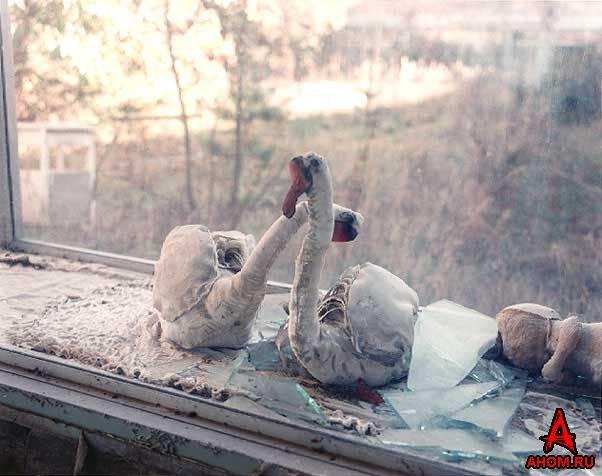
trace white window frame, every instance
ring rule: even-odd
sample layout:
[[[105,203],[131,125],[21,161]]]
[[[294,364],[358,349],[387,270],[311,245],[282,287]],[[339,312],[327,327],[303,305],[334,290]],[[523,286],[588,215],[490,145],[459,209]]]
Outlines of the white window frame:
[[[198,441],[193,443],[203,446],[202,441],[210,441],[212,448],[230,451],[264,464],[272,464],[297,471],[318,474],[432,474],[472,474],[454,465],[434,461],[404,452],[373,445],[346,434],[295,421],[286,423],[226,407],[222,403],[204,399],[173,390],[125,378],[58,358],[10,346],[0,346],[0,407],[32,414],[78,426],[88,431],[107,431],[88,422],[100,421],[92,406],[99,402],[90,396],[91,389],[130,399],[129,406],[156,423],[156,429],[174,438],[177,455],[179,446],[185,439],[189,444],[194,438],[183,439],[173,429],[173,420],[184,421],[178,415],[197,414],[199,422],[189,418],[184,422],[197,431]],[[0,0],[0,28],[1,34],[0,81],[0,248],[103,264],[150,274],[154,272],[154,261],[24,238],[21,217],[13,64],[7,0]],[[102,404],[107,414],[123,415],[123,404],[108,397]],[[148,403],[160,404],[161,408],[172,412],[168,418],[156,419],[148,409]],[[87,426],[68,419],[74,408],[85,413]],[[269,282],[269,291],[290,290],[290,285]],[[140,424],[132,415],[131,421],[116,420],[114,428]],[[240,438],[243,433],[246,443],[237,448],[232,446],[232,437]],[[40,394],[54,404],[38,406]],[[198,462],[211,464],[200,450]],[[230,470],[236,473],[245,472],[233,462]],[[122,436],[116,428],[113,436],[127,440],[127,431]],[[62,409],[59,415],[54,409],[57,405]],[[227,469],[228,463],[223,461],[223,467]]]

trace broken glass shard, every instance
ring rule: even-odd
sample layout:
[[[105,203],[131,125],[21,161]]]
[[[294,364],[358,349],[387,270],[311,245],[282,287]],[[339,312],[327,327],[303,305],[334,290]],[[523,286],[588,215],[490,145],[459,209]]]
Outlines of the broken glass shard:
[[[467,425],[488,433],[496,437],[502,437],[505,429],[509,421],[516,411],[525,393],[525,384],[523,383],[512,387],[504,389],[497,395],[477,401],[451,415],[446,419],[450,426],[462,426]]]
[[[441,388],[450,388],[458,384],[474,367],[483,354],[495,343],[497,336],[497,325],[493,318],[447,300],[442,300],[429,305],[421,309],[415,326],[411,362],[408,377],[408,387],[412,390],[423,390]]]
[[[522,431],[515,429],[509,429],[501,440],[493,440],[481,433],[472,431],[468,429],[438,429],[416,430],[388,430],[383,431],[379,437],[380,442],[385,444],[423,449],[438,450],[439,454],[449,459],[463,459],[477,457],[487,459],[494,459],[506,461],[516,460],[513,455],[517,456],[519,461],[526,455],[541,453],[542,441]]]
[[[524,370],[508,366],[495,361],[481,358],[479,361],[469,374],[468,377],[475,381],[480,382],[499,381],[504,386],[517,379],[525,379],[528,377],[528,373]]]
[[[219,389],[223,389],[228,381],[232,372],[232,369],[237,365],[238,359],[230,362],[212,362],[211,365],[203,365],[197,367],[195,374],[202,377],[205,383],[213,388]]]
[[[278,350],[275,341],[279,331],[286,319],[286,315],[281,305],[282,298],[289,295],[271,295],[266,297],[260,309],[258,317],[254,324],[252,336],[247,347],[249,362],[258,370],[279,370],[280,366],[280,360]]]
[[[249,342],[253,343],[265,340],[274,340],[281,326],[287,320],[287,316],[281,304],[288,302],[289,297],[288,294],[274,294],[272,295],[266,295],[260,309],[252,330],[252,336]]]
[[[481,358],[467,377],[477,382],[488,382],[496,380],[489,369],[487,363],[490,361]]]
[[[378,438],[382,444],[388,445],[401,446],[415,448],[422,448],[437,449],[441,455],[449,459],[482,458],[487,460],[492,459],[504,461],[516,461],[516,457],[511,452],[504,449],[502,445],[488,439],[485,435],[466,429],[438,429],[416,430],[399,430],[385,429]]]
[[[541,453],[542,449],[542,441],[522,431],[514,429],[510,429],[505,435],[502,441],[502,445],[505,451],[507,451],[519,456],[525,456],[527,455]]]
[[[267,321],[258,319],[255,324],[253,329],[253,333],[250,342],[252,343],[267,340],[274,340],[280,328],[285,321],[286,320],[271,320]]]
[[[453,388],[444,390],[405,391],[399,390],[386,390],[382,392],[383,398],[395,411],[398,415],[410,428],[417,429],[422,427],[436,417],[446,417],[457,411],[467,407],[472,402],[499,388],[499,381],[459,385]]]
[[[238,368],[232,375],[228,383],[228,387],[244,391],[252,400],[284,416],[324,424],[328,424],[321,408],[311,396],[297,383],[293,381],[260,374],[261,373]]]
[[[247,349],[249,361],[255,368],[257,370],[278,370],[280,366],[280,359],[276,343],[272,340],[266,340],[247,345]]]

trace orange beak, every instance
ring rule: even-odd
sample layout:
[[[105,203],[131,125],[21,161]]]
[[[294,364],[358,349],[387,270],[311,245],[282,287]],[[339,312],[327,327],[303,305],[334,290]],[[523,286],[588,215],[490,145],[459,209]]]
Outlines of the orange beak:
[[[283,214],[288,218],[292,218],[294,216],[298,198],[307,191],[308,185],[307,181],[299,165],[293,160],[289,164],[289,171],[291,178],[291,185],[284,199],[282,207]]]

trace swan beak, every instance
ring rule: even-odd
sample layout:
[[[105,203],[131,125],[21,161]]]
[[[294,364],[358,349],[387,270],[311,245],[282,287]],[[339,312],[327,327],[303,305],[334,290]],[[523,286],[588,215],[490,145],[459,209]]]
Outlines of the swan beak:
[[[284,199],[282,207],[283,214],[288,218],[292,218],[294,216],[298,198],[309,189],[309,184],[307,180],[301,165],[301,158],[295,156],[289,163],[289,171],[291,179],[291,185]]]

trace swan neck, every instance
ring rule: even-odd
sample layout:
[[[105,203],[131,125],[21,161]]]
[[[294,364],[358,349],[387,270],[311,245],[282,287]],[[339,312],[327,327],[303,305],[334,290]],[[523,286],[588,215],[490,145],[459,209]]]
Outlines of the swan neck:
[[[312,240],[313,244],[317,247],[324,253],[329,246],[331,241],[334,227],[334,218],[332,190],[332,185],[329,172],[326,170],[317,177],[314,177],[314,185],[308,195],[309,223],[309,231],[307,236]],[[316,251],[309,250],[313,253]]]
[[[292,350],[301,362],[305,361],[304,357],[319,338],[319,325],[317,317],[317,309],[319,297],[319,283],[325,255],[331,240],[334,224],[332,200],[332,186],[330,174],[326,163],[322,173],[314,175],[312,190],[308,193],[309,227],[296,262],[290,305],[289,334]]]
[[[245,262],[240,272],[233,277],[233,291],[238,293],[241,300],[245,302],[255,299],[259,296],[263,298],[270,270],[277,258],[292,238],[307,220],[308,214],[307,202],[302,202],[297,205],[294,217],[290,219],[282,216],[277,219],[264,234]]]

